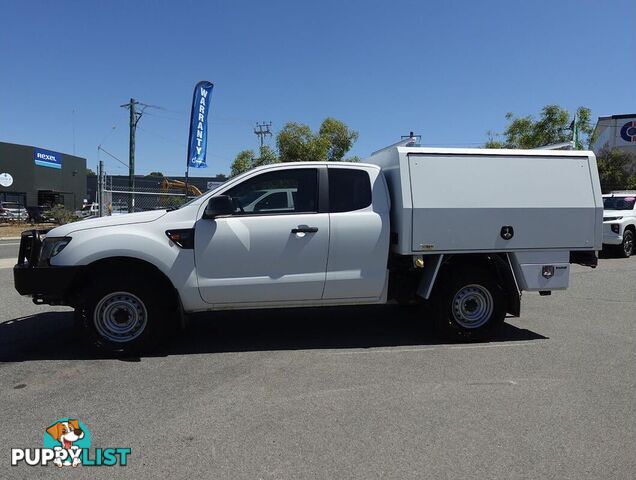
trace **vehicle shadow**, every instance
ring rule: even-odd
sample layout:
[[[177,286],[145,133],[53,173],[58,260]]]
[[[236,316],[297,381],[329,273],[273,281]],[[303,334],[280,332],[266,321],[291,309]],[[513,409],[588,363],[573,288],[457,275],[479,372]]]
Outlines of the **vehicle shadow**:
[[[192,316],[186,329],[171,338],[170,342],[143,357],[230,352],[323,349],[359,349],[364,348],[437,345],[448,343],[436,337],[426,317],[417,309],[385,305],[381,306],[364,306],[253,310],[199,314]],[[118,357],[93,352],[76,339],[74,334],[72,312],[47,312],[0,323],[0,362],[15,362],[41,360],[97,359]],[[548,338],[540,334],[506,323],[492,342],[532,341]],[[123,357],[122,360],[135,361],[139,358]]]

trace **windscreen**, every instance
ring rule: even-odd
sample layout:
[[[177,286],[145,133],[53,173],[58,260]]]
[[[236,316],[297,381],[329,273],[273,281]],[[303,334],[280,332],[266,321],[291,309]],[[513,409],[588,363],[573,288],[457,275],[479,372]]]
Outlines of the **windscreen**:
[[[632,210],[636,201],[636,197],[620,197],[617,196],[613,197],[604,197],[603,200],[605,210]]]

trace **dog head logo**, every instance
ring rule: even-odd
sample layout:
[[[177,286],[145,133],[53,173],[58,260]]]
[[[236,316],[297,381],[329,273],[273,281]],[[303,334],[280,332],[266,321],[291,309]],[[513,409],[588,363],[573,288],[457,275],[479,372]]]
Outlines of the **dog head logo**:
[[[67,465],[77,466],[81,464],[81,454],[82,450],[90,447],[90,440],[88,430],[84,424],[76,419],[65,418],[59,420],[48,427],[44,436],[44,447],[53,449],[60,452],[56,457],[55,464],[61,467]]]

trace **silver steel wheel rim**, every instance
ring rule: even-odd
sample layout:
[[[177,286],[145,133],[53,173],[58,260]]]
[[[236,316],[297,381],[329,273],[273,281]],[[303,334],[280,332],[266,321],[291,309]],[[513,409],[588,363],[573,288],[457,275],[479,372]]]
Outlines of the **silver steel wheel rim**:
[[[97,305],[94,311],[94,324],[99,334],[106,339],[113,342],[122,343],[129,342],[135,339],[141,335],[145,328],[147,323],[147,311],[145,305],[138,297],[131,293],[127,292],[113,292],[103,297]]]
[[[452,302],[452,311],[454,319],[461,326],[468,329],[472,329],[480,327],[489,321],[494,311],[494,302],[491,293],[481,285],[473,284],[462,287],[455,295]]]

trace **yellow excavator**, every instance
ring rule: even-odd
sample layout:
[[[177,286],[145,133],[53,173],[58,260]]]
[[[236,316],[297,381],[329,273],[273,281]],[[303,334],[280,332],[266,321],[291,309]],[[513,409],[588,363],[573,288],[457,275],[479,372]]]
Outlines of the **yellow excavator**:
[[[164,177],[161,183],[161,189],[165,191],[172,190],[185,190],[185,182],[178,180],[174,180]],[[188,195],[197,196],[202,195],[202,192],[194,185],[188,183]]]

